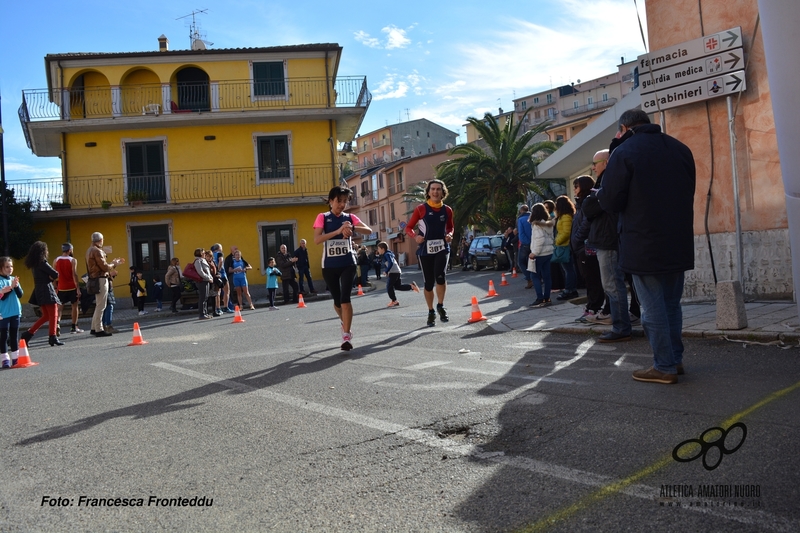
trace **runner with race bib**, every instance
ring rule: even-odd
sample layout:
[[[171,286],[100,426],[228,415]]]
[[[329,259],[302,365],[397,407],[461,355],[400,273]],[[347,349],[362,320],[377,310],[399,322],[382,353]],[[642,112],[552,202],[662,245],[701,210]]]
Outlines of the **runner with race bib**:
[[[330,211],[318,215],[313,226],[315,244],[323,244],[322,267],[323,277],[334,300],[334,308],[341,321],[342,329],[342,340],[341,349],[346,352],[352,349],[352,336],[351,329],[353,313],[350,296],[356,271],[356,257],[351,238],[354,232],[369,234],[373,232],[357,216],[343,212],[352,194],[350,189],[343,187],[335,187],[330,190],[328,200]]]
[[[417,255],[422,268],[424,283],[424,293],[429,309],[427,324],[430,328],[435,325],[437,310],[442,323],[449,320],[444,304],[446,289],[446,273],[454,229],[452,208],[442,203],[448,194],[446,186],[441,180],[435,179],[428,182],[425,193],[426,202],[415,208],[405,230],[406,234],[415,239],[418,244]],[[436,289],[437,307],[433,310],[434,292],[434,285]]]

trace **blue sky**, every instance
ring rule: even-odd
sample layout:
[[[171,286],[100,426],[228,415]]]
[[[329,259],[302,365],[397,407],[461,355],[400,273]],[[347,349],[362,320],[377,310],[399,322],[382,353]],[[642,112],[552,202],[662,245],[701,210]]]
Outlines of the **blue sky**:
[[[7,181],[60,176],[59,159],[34,157],[25,144],[17,114],[22,90],[47,87],[43,59],[47,53],[88,52],[120,52],[157,50],[157,37],[166,34],[172,50],[189,48],[189,18],[178,19],[194,10],[207,9],[196,17],[201,31],[214,48],[256,47],[329,42],[343,46],[339,75],[366,76],[374,99],[360,130],[361,134],[408,119],[426,118],[460,134],[459,142],[467,141],[462,127],[468,117],[513,107],[513,98],[614,72],[622,56],[629,61],[646,51],[638,27],[635,0],[510,0],[503,2],[474,1],[328,2],[313,0],[282,2],[243,0],[208,0],[204,2],[139,0],[129,3],[88,0],[78,3],[37,0],[14,2],[7,0],[0,4],[0,83]],[[644,0],[638,0],[639,13],[644,23]]]

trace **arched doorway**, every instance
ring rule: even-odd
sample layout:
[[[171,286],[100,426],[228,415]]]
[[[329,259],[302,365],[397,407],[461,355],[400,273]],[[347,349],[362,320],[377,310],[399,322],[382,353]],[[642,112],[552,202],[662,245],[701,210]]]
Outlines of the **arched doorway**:
[[[210,101],[209,78],[207,74],[199,68],[193,67],[188,67],[178,72],[176,76],[178,97],[178,106],[180,110],[203,111],[210,111]]]

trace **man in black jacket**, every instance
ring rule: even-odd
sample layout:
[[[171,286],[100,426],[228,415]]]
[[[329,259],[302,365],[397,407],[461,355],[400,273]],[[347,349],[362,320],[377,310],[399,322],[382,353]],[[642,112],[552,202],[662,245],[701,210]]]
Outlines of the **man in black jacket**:
[[[654,353],[654,367],[634,372],[633,379],[640,381],[662,383],[677,383],[677,374],[683,374],[682,312],[680,302],[684,284],[684,271],[694,269],[694,241],[693,210],[696,176],[695,164],[691,150],[684,144],[661,132],[660,126],[651,124],[646,113],[639,109],[623,112],[619,121],[620,132],[626,140],[612,152],[601,189],[597,193],[597,198],[603,210],[619,214],[620,247],[619,262],[621,269],[632,274],[642,309],[642,324]]]
[[[584,199],[582,212],[590,222],[589,236],[587,241],[590,246],[596,249],[603,289],[607,296],[611,317],[612,330],[599,336],[599,342],[617,342],[630,340],[632,328],[628,307],[627,291],[624,272],[620,268],[618,258],[618,234],[617,230],[618,218],[617,214],[605,211],[600,205],[596,196],[594,192]],[[603,150],[596,153],[593,158],[593,169],[597,176],[595,184],[596,189],[602,188],[610,150]]]
[[[298,271],[299,283],[299,290],[301,294],[305,293],[304,288],[304,278],[307,280],[310,293],[315,295],[316,293],[310,273],[310,266],[307,247],[307,242],[304,238],[300,240],[300,246],[294,251],[294,256],[297,260],[295,264]]]
[[[295,280],[295,273],[294,268],[297,258],[289,254],[286,245],[282,244],[276,257],[276,265],[281,272],[282,285],[283,289],[283,298],[284,304],[299,302],[298,291],[298,286]],[[292,296],[291,301],[289,298],[289,286],[292,290]]]

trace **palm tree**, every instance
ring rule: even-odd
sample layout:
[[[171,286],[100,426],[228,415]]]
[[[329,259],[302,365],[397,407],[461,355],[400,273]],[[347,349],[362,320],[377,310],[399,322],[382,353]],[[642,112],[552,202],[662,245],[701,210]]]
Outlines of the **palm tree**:
[[[533,141],[535,137],[544,132],[549,123],[545,122],[521,134],[520,129],[522,122],[514,125],[511,117],[502,128],[491,114],[487,113],[483,119],[471,117],[467,119],[482,137],[485,148],[475,143],[459,145],[450,150],[450,154],[460,156],[437,165],[436,176],[447,184],[450,194],[449,204],[454,208],[456,228],[475,224],[485,228],[498,230],[515,224],[518,205],[526,200],[529,191],[544,193],[535,181],[537,164],[554,151],[563,143],[550,141]]]
[[[407,205],[407,209],[404,215],[410,215],[418,205],[415,204],[420,204],[426,202],[425,193],[428,181],[423,180],[408,188],[406,192],[402,196],[404,201]]]

